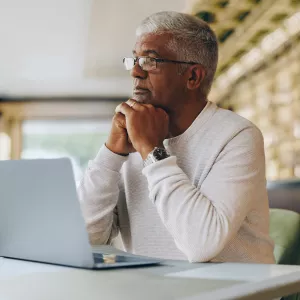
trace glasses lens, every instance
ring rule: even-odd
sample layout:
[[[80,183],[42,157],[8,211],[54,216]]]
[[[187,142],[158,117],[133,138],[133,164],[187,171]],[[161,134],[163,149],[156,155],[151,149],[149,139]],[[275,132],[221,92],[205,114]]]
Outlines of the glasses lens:
[[[123,61],[124,65],[126,70],[131,70],[134,66],[134,58],[124,58]]]
[[[139,64],[142,69],[146,71],[148,71],[156,69],[156,60],[154,58],[146,57],[140,57],[139,60]]]

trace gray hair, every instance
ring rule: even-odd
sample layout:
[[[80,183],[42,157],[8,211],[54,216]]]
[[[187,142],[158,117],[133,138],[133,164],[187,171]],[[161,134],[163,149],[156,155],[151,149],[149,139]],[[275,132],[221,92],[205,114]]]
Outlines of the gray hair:
[[[170,12],[161,12],[153,14],[146,18],[139,26],[136,31],[136,35],[139,36],[150,33],[157,34],[171,33],[173,37],[167,47],[176,53],[177,53],[177,60],[190,61],[199,63],[205,67],[206,75],[200,88],[202,93],[206,98],[211,88],[216,70],[218,61],[218,44],[217,39],[213,31],[206,22],[194,16],[182,13],[169,11]]]

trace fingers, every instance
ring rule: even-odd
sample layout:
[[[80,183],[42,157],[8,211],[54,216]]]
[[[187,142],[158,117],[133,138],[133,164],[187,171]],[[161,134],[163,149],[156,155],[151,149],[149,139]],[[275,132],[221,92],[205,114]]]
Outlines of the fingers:
[[[144,111],[147,106],[149,108],[154,106],[147,104],[141,104],[138,102],[132,99],[130,99],[118,105],[115,110],[115,113],[121,113],[125,115],[127,115],[131,112],[136,111]]]
[[[131,108],[135,108],[134,107],[137,103],[138,105],[137,101],[133,100],[134,99],[130,99],[126,101],[126,105],[127,103]]]
[[[124,114],[122,115],[128,116],[136,111],[142,111],[149,110],[149,112],[154,111],[160,112],[163,117],[167,120],[169,120],[169,117],[165,110],[164,110],[160,108],[155,108],[153,105],[149,104],[142,104],[132,99],[130,99],[118,105],[115,110],[116,114],[119,113]]]
[[[118,113],[124,114],[122,115],[128,116],[133,110],[134,109],[130,107],[127,103],[124,102],[120,104],[116,107],[115,111],[116,115]]]
[[[126,130],[127,130],[126,125],[126,120],[125,116],[121,113],[116,113],[113,118],[113,121],[117,123],[116,124],[117,126]],[[130,139],[128,135],[128,141],[131,145],[132,143]]]
[[[120,113],[116,113],[113,118],[113,121],[116,122],[118,127],[126,129],[126,119],[124,115]]]
[[[145,110],[145,107],[149,105],[145,104],[141,104],[138,102],[132,99],[130,99],[126,101],[126,105],[127,103],[133,110],[137,111],[141,111]]]

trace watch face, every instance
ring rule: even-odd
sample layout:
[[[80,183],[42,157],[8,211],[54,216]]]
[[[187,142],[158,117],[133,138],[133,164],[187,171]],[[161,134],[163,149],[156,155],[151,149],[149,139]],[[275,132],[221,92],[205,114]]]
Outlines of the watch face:
[[[156,148],[153,153],[154,158],[157,160],[161,160],[168,157],[169,156],[167,152],[164,148]]]

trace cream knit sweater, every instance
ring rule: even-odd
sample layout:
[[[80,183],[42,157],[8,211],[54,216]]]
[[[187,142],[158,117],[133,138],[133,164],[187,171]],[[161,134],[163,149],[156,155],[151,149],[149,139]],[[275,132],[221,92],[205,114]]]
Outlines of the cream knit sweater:
[[[216,262],[241,262],[274,263],[273,243],[269,236],[269,213],[265,174],[265,161],[262,134],[252,123],[229,111],[218,108],[215,104],[209,102],[193,123],[182,135],[165,140],[165,147],[171,153],[171,157],[143,168],[143,161],[138,153],[131,154],[126,158],[113,153],[103,146],[94,160],[90,162],[78,189],[80,201],[90,238],[92,243],[101,244],[111,243],[112,239],[120,232],[125,250],[136,254],[169,259],[178,259],[201,262],[211,261]]]

